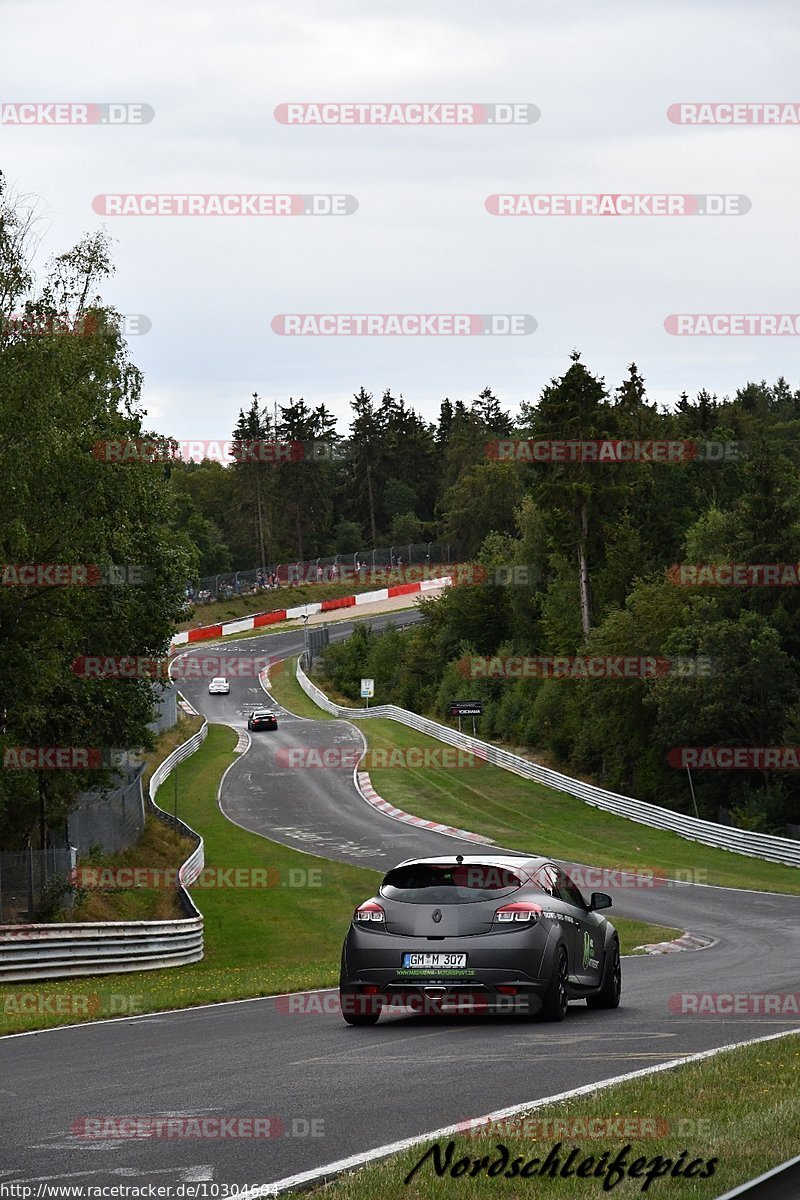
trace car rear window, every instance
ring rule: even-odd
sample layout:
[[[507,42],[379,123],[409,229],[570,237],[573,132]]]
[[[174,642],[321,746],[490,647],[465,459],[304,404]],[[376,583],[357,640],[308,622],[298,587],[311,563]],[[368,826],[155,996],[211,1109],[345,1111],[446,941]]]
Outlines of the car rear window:
[[[380,894],[389,899],[409,903],[444,904],[453,903],[466,903],[503,897],[520,888],[524,883],[517,873],[501,865],[470,863],[454,864],[411,864],[397,868],[387,874],[380,888]]]

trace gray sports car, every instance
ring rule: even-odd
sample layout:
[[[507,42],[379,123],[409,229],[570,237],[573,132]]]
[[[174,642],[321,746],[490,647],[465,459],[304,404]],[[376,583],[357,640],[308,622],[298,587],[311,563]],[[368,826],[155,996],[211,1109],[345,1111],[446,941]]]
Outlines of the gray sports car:
[[[611,897],[596,891],[588,904],[564,870],[547,859],[488,854],[406,860],[387,873],[376,895],[357,907],[343,946],[340,981],[341,1014],[349,1025],[375,1024],[387,1004],[409,1007],[422,1012],[513,1012],[559,1022],[566,1016],[569,1000],[585,999],[591,1008],[616,1008],[621,997],[620,943],[615,928],[598,910],[611,907]]]

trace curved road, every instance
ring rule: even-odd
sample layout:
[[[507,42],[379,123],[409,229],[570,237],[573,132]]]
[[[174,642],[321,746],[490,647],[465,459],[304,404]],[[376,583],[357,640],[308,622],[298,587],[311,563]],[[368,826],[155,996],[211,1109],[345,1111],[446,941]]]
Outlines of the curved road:
[[[392,1014],[372,1028],[354,1029],[322,1010],[326,992],[305,1001],[311,1012],[290,1012],[293,1002],[275,997],[0,1039],[0,1091],[5,1111],[0,1132],[0,1182],[171,1184],[205,1180],[229,1184],[263,1184],[418,1133],[694,1052],[797,1026],[796,1018],[684,1016],[670,1008],[669,997],[686,992],[795,993],[800,942],[800,898],[688,885],[650,889],[612,889],[616,912],[713,936],[719,940],[710,950],[625,960],[622,1007],[609,1014],[574,1005],[564,1025],[541,1026],[500,1018],[422,1018]],[[308,721],[284,714],[277,734],[256,735],[250,748],[228,772],[222,789],[221,804],[229,818],[277,841],[327,857],[383,870],[406,856],[452,852],[455,839],[397,823],[373,810],[354,792],[351,770],[291,771],[275,763],[277,749],[298,746],[361,746],[359,735],[346,722]],[[233,1118],[278,1117],[284,1134],[270,1138],[91,1140],[71,1136],[72,1123],[83,1116],[167,1116],[172,1114]],[[208,697],[204,681],[181,686],[198,711],[242,730],[249,706],[265,699],[256,679],[238,679],[227,697]],[[285,657],[302,649],[302,633],[294,631],[225,646],[224,654]],[[408,612],[371,619],[374,626],[410,620]],[[352,623],[331,626],[331,639],[348,636]],[[202,646],[193,657],[220,652]],[[608,1115],[600,1098],[597,1115]]]

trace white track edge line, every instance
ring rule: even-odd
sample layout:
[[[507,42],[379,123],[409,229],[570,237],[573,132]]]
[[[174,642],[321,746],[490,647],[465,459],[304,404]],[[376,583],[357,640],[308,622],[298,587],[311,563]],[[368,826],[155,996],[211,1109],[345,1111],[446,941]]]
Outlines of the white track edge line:
[[[428,1141],[435,1141],[447,1136],[456,1136],[464,1131],[466,1118],[459,1123],[397,1141],[338,1161],[267,1184],[261,1185],[239,1193],[238,1200],[254,1200],[258,1197],[275,1196],[289,1190],[324,1180],[329,1181],[335,1176],[352,1169],[401,1152]],[[800,1034],[800,1030],[789,1030],[701,1052],[668,1062],[644,1068],[590,1084],[551,1096],[510,1106],[471,1120],[470,1125],[474,1131],[476,1122],[489,1123],[539,1109],[545,1106],[597,1092],[618,1084],[705,1060],[732,1050]]]
[[[763,1182],[778,1175],[789,1168],[800,1163],[800,1154],[761,1175],[739,1186],[717,1198],[717,1200],[733,1200],[734,1197],[744,1195]]]
[[[290,998],[297,995],[316,995],[329,992],[338,992],[338,987],[333,986],[326,988],[311,988],[296,992],[286,993],[271,993],[266,995],[219,1001],[214,1001],[198,1005],[188,1005],[182,1008],[170,1009],[157,1009],[150,1012],[130,1015],[123,1017],[94,1020],[0,1035],[0,1041],[77,1029],[91,1029],[106,1025],[132,1021],[147,1020],[167,1015],[186,1014],[233,1005],[270,1001],[285,997]]]
[[[733,887],[728,885],[717,885],[697,882],[693,881],[675,880],[668,877],[664,879],[664,886],[685,887],[699,887],[725,891],[729,893],[737,892],[746,895],[763,895],[784,898],[796,899],[800,898],[797,893],[785,892],[775,892],[752,888]],[[575,863],[576,866],[587,866],[591,869],[624,870],[621,868],[598,868],[596,865]],[[765,865],[777,865],[786,866],[789,864],[770,864],[768,860],[755,858],[754,861],[765,863]],[[495,767],[500,770],[510,770],[510,768],[505,767],[501,764],[487,764]],[[676,836],[680,836],[673,831],[662,829],[657,829],[657,832],[672,833]],[[424,734],[424,736],[428,736],[437,741],[442,741],[442,738],[437,738],[435,734]],[[388,716],[380,719],[392,720],[402,725],[395,717]],[[568,860],[553,857],[556,862],[567,862]],[[708,846],[707,849],[723,849],[720,847]],[[345,720],[349,718],[341,717],[334,717],[334,719]],[[621,820],[628,820],[630,819],[620,815]],[[640,874],[632,870],[626,873],[635,874]],[[703,846],[705,843],[693,843],[698,846]],[[609,815],[619,816],[619,814],[611,814]],[[646,828],[658,828],[649,826]],[[443,742],[446,746],[448,743]]]

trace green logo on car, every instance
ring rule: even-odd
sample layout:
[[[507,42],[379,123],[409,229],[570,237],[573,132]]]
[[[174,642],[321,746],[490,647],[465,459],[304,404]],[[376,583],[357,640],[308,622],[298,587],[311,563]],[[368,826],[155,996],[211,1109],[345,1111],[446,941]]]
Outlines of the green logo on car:
[[[587,967],[592,956],[593,946],[592,940],[590,935],[588,932],[584,932],[583,943],[583,955],[582,966],[584,969]]]

